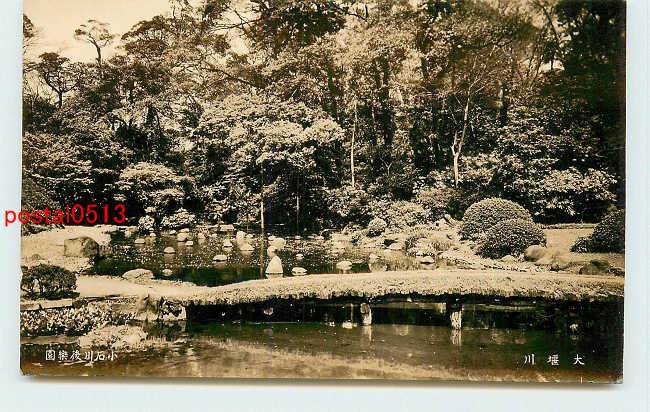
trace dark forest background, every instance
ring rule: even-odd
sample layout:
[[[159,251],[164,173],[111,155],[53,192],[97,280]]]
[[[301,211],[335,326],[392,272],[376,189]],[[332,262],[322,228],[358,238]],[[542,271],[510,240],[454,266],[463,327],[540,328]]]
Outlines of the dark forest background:
[[[90,21],[79,27],[70,27],[70,36],[97,50],[94,62],[75,62],[52,51],[28,58],[40,22],[24,17],[23,165],[25,188],[41,192],[57,204],[124,202],[134,223],[145,214],[159,221],[179,214],[209,221],[258,224],[263,213],[266,222],[301,228],[342,227],[349,223],[364,224],[374,217],[434,219],[447,212],[458,218],[472,202],[489,197],[504,197],[524,205],[538,222],[598,221],[608,209],[624,202],[624,4],[612,1],[535,0],[516,2],[453,0],[397,1],[253,0],[248,1],[208,0],[195,2],[172,0],[168,12],[137,23],[126,33],[112,33],[109,22]],[[107,58],[103,52],[117,44],[118,52]]]

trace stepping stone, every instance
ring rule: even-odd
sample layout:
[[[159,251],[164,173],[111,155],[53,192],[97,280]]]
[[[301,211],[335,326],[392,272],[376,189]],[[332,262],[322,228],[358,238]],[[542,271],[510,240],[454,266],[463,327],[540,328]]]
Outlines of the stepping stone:
[[[169,235],[176,235],[177,231],[175,230],[171,230],[170,232],[169,230]]]
[[[176,237],[178,242],[185,242],[188,238],[188,237],[187,233],[178,233]]]
[[[226,257],[228,256],[223,254],[219,254],[215,256],[214,255],[213,261],[218,261],[223,262],[221,261],[226,261],[228,257]]]
[[[185,245],[188,247],[193,247],[194,243],[192,240],[188,240],[190,241],[187,241]]]
[[[292,270],[292,274],[295,275],[305,275],[307,272],[308,271],[304,268],[300,267],[293,267]]]
[[[436,262],[436,261],[433,257],[429,256],[424,256],[420,258],[419,261],[424,264],[432,264]]]
[[[173,247],[169,246],[163,250],[163,253],[168,254],[173,254],[175,253],[175,249]]]
[[[352,268],[352,264],[351,262],[346,260],[347,261],[341,261],[336,264],[336,268],[340,270],[349,270]]]
[[[189,233],[189,228],[184,228],[180,230],[180,233]]]
[[[303,260],[304,256],[305,255],[298,253],[300,254],[296,254],[296,260],[300,261]]]
[[[137,244],[143,244],[145,243],[145,239],[141,238],[136,238],[138,239],[135,239],[134,243]]]
[[[233,246],[232,241],[231,243],[230,239],[224,239],[222,244],[224,248],[232,248]]]
[[[163,276],[164,276],[168,277],[172,275],[173,273],[171,269],[164,269],[162,272]]]

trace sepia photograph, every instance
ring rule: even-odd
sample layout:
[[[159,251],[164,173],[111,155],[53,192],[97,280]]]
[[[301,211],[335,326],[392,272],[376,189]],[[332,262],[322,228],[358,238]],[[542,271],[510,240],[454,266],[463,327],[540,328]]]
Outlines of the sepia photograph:
[[[20,209],[2,211],[3,227],[20,229],[20,368],[23,375],[81,377],[332,380],[451,381],[587,384],[623,383],[626,191],[626,3],[615,0],[97,0],[24,0],[22,20],[22,196]]]

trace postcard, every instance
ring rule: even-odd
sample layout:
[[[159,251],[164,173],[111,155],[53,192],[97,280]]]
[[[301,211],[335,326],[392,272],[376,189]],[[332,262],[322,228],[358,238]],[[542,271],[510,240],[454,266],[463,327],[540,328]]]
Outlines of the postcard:
[[[3,226],[21,226],[20,353],[22,374],[40,376],[427,380],[580,383],[620,383],[623,379],[623,314],[625,266],[625,4],[617,1],[561,0],[146,0],[138,2],[25,0],[23,20],[23,64],[22,201],[20,210],[4,210]]]

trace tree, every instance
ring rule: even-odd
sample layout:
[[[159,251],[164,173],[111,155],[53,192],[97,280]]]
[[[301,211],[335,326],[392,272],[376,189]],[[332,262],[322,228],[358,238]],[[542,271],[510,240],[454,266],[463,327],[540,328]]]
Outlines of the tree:
[[[91,19],[77,28],[74,33],[74,37],[76,40],[85,42],[90,44],[95,48],[97,55],[97,66],[101,74],[102,66],[102,49],[112,43],[116,35],[109,31],[109,24],[92,19]]]
[[[35,64],[35,68],[45,83],[56,94],[59,109],[63,106],[63,94],[73,89],[74,82],[69,69],[69,59],[61,56],[57,53],[51,52],[40,54],[40,61]]]

